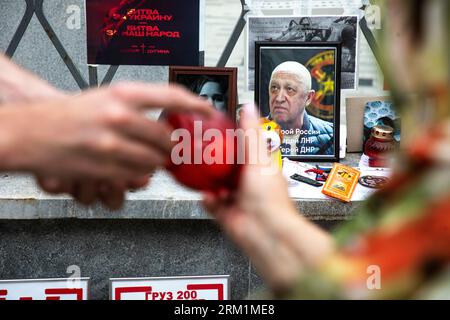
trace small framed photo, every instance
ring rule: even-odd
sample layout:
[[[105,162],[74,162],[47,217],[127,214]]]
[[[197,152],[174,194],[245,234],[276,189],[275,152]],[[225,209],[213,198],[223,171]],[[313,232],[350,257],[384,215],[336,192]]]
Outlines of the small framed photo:
[[[280,148],[283,157],[288,157],[293,160],[317,162],[339,162],[340,92],[340,74],[341,44],[336,42],[272,42],[264,41],[255,43],[255,100],[260,110],[262,116],[274,121],[281,126],[283,138]]]
[[[169,82],[175,82],[185,87],[194,93],[210,101],[211,103],[216,109],[229,115],[236,122],[237,89],[237,68],[194,67],[170,66],[169,71]]]

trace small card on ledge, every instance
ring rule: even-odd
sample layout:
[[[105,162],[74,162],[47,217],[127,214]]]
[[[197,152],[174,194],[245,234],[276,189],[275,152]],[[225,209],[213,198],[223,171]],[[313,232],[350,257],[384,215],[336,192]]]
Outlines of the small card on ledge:
[[[345,202],[350,202],[353,193],[358,182],[360,176],[360,172],[356,169],[337,163],[335,163],[322,190],[322,193],[328,196],[336,198]]]

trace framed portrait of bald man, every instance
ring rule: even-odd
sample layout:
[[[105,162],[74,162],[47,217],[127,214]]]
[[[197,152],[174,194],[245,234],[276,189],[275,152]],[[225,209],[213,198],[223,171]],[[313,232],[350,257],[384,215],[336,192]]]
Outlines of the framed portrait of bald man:
[[[262,116],[275,122],[281,127],[282,137],[280,148],[282,156],[301,161],[326,161],[330,162],[339,161],[340,72],[341,44],[336,42],[272,42],[264,41],[255,43],[255,101],[259,107]]]

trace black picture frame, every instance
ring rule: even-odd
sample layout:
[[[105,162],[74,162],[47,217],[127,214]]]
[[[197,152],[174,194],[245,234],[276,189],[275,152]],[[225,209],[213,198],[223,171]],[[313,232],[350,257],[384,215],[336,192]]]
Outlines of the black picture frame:
[[[237,68],[231,67],[222,68],[212,67],[197,67],[175,66],[169,66],[169,82],[179,84],[185,87],[194,93],[199,94],[194,87],[198,87],[195,82],[201,83],[206,81],[203,79],[208,79],[220,82],[222,83],[222,87],[226,87],[225,91],[226,99],[225,103],[226,113],[233,121],[236,121],[237,93]]]
[[[327,80],[334,79],[332,98],[330,98],[329,90],[323,89],[324,84],[316,72],[312,77],[312,87],[316,92],[315,98],[320,96],[316,93],[322,93],[327,102],[332,100],[332,104],[324,105],[319,101],[315,101],[306,107],[308,118],[318,124],[326,122],[325,128],[329,128],[332,123],[333,135],[325,144],[311,144],[302,149],[301,142],[304,136],[299,136],[296,143],[298,155],[282,154],[282,156],[294,160],[305,162],[339,162],[340,112],[340,78],[341,42],[322,42],[268,41],[256,41],[255,46],[255,102],[260,110],[261,116],[271,118],[269,102],[269,84],[271,75],[274,68],[281,63],[287,61],[295,61],[305,65],[309,71],[314,70],[311,65],[316,63],[315,67],[322,66],[320,62],[322,57],[325,75],[330,76]],[[313,146],[317,153],[309,154],[300,154],[304,150],[312,150]],[[331,50],[333,53],[333,64],[329,63]],[[315,138],[309,132],[307,138]],[[315,141],[320,142],[318,133]],[[303,128],[298,128],[301,133]],[[291,131],[285,129],[286,133]]]

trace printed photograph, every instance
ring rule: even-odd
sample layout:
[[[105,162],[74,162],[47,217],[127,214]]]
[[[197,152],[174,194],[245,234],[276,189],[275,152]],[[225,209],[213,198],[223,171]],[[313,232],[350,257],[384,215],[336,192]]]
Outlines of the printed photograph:
[[[305,161],[336,161],[339,156],[339,112],[340,100],[339,96],[340,62],[340,43],[325,43],[267,42],[256,42],[256,57],[255,100],[260,109],[262,116],[277,123],[281,128],[283,139],[280,149],[282,156]]]
[[[234,120],[236,120],[237,86],[237,68],[225,68],[203,67],[185,67],[171,66],[169,69],[169,81],[177,83],[183,86],[207,100],[218,110],[228,115]]]
[[[357,89],[357,66],[358,34],[357,30],[358,20],[358,16],[314,16],[284,17],[266,16],[264,17],[248,17],[247,30],[248,41],[247,44],[247,78],[248,90],[255,90],[254,84],[255,62],[255,42],[262,41],[297,41],[302,43],[307,42],[342,42],[341,59],[341,78],[340,80],[342,89]]]

